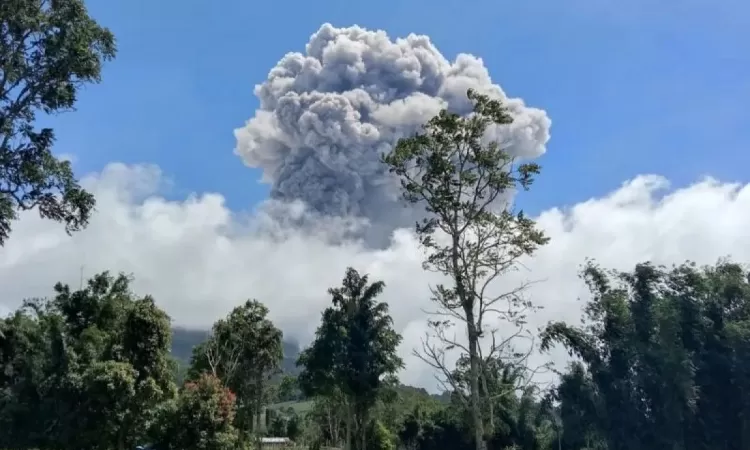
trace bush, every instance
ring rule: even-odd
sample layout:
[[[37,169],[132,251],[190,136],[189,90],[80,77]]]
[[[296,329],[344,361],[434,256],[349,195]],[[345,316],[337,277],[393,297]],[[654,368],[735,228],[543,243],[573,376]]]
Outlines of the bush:
[[[234,394],[228,389],[224,387],[219,379],[210,375],[202,375],[197,381],[186,383],[177,400],[173,405],[163,411],[157,436],[157,447],[161,450],[227,450],[236,448],[238,440],[238,434],[233,425],[236,407]]]

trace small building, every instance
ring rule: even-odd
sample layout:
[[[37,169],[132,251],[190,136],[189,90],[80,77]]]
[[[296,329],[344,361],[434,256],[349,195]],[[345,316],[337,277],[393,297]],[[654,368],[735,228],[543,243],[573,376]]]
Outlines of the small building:
[[[288,437],[262,437],[260,440],[260,444],[261,449],[276,449],[290,447],[294,444]]]

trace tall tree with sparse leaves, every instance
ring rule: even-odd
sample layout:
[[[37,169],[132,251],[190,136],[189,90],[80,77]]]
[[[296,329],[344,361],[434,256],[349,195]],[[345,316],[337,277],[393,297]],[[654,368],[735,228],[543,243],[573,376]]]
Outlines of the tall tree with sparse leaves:
[[[300,355],[298,364],[304,368],[299,376],[300,386],[306,395],[329,397],[343,396],[346,421],[346,449],[366,450],[368,428],[372,419],[371,414],[383,386],[385,377],[396,372],[404,364],[396,352],[402,337],[393,330],[393,321],[388,312],[388,304],[377,301],[377,296],[383,291],[385,284],[380,281],[370,284],[366,275],[362,276],[354,269],[348,268],[341,287],[328,290],[332,297],[332,306],[325,310],[313,344]]]
[[[35,124],[38,114],[52,114],[72,110],[76,102],[78,89],[87,84],[99,82],[103,63],[113,58],[116,52],[114,37],[109,30],[98,25],[89,15],[82,0],[3,0],[0,4],[0,246],[9,238],[12,221],[16,219],[19,211],[36,209],[42,217],[64,223],[67,232],[77,231],[86,226],[95,204],[93,196],[81,187],[73,174],[70,163],[53,155],[52,148],[55,137],[52,128],[37,128]]]
[[[471,90],[466,94],[474,104],[473,114],[465,117],[443,110],[426,124],[422,132],[412,137],[401,139],[393,151],[383,157],[384,162],[401,180],[404,200],[425,206],[427,216],[415,229],[427,253],[425,268],[448,275],[453,281],[452,286],[438,285],[433,290],[433,297],[438,306],[441,319],[431,322],[437,343],[428,338],[419,354],[425,361],[441,371],[449,384],[454,384],[451,368],[446,366],[446,350],[458,348],[469,357],[469,394],[466,402],[472,411],[475,445],[478,450],[485,448],[488,437],[482,419],[481,377],[483,361],[502,353],[502,358],[511,359],[515,353],[508,339],[494,340],[496,330],[486,327],[492,317],[504,321],[506,330],[514,328],[510,335],[525,334],[525,313],[533,306],[523,295],[525,284],[509,292],[499,293],[493,292],[492,284],[508,272],[517,269],[518,260],[533,253],[548,240],[531,219],[520,212],[513,212],[507,202],[509,195],[519,188],[528,189],[541,168],[535,163],[517,164],[499,141],[485,141],[487,128],[511,124],[512,118],[501,102]],[[468,339],[468,346],[453,339],[445,330],[454,324],[454,319],[464,324]],[[490,347],[483,355],[479,340],[492,334]],[[517,364],[526,364],[524,359]]]
[[[212,334],[208,340],[195,348],[188,377],[194,380],[206,372],[221,379],[223,383],[237,395],[237,412],[235,420],[241,439],[245,439],[250,432],[261,427],[263,405],[266,403],[270,378],[277,373],[283,356],[282,333],[268,317],[269,309],[257,300],[248,300],[244,304],[234,308],[226,318],[218,321],[214,324]]]

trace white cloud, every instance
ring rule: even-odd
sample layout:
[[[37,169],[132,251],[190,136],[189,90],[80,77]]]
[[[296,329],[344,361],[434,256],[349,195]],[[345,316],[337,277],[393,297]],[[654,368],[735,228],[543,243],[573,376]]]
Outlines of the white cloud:
[[[180,326],[205,327],[248,297],[266,302],[276,323],[289,335],[307,342],[318,323],[320,310],[328,304],[327,288],[338,284],[348,265],[388,283],[383,299],[388,301],[397,326],[404,336],[403,353],[409,366],[401,378],[406,382],[431,386],[430,372],[409,354],[424,332],[427,285],[436,278],[421,270],[419,251],[408,230],[396,231],[391,245],[385,250],[368,250],[356,244],[330,245],[310,235],[287,233],[283,240],[271,240],[249,222],[226,208],[221,194],[197,194],[180,201],[168,201],[157,194],[166,181],[157,167],[111,164],[100,174],[89,175],[84,181],[98,197],[98,212],[87,231],[67,237],[58,224],[40,220],[34,213],[23,214],[0,257],[0,309],[17,307],[23,298],[50,295],[52,285],[60,279],[77,287],[82,269],[86,277],[104,269],[134,273],[136,292],[152,294]],[[540,326],[552,319],[577,320],[581,314],[578,299],[585,292],[576,272],[586,257],[596,257],[604,266],[625,269],[642,260],[670,263],[689,259],[708,264],[727,254],[742,262],[750,260],[750,242],[745,235],[750,226],[750,185],[730,184],[708,179],[669,192],[666,180],[657,176],[640,176],[605,196],[584,201],[569,208],[545,210],[537,219],[553,240],[528,263],[529,272],[517,276],[545,280],[528,291],[531,297],[546,308],[534,317],[531,325]],[[504,282],[508,287],[521,281],[519,277]]]

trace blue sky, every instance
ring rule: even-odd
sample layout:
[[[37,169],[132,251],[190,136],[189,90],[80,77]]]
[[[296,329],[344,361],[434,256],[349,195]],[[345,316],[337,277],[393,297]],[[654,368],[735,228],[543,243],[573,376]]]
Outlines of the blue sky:
[[[546,109],[554,124],[547,154],[541,160],[543,173],[524,207],[533,211],[574,202],[605,193],[639,173],[662,173],[679,186],[709,174],[727,181],[750,181],[750,115],[745,108],[750,95],[750,6],[740,0],[710,1],[682,0],[644,1],[576,0],[562,1],[387,0],[378,2],[324,1],[253,2],[248,0],[158,0],[88,0],[91,15],[117,35],[119,57],[105,68],[102,85],[89,87],[81,94],[77,111],[53,119],[58,137],[57,151],[76,155],[75,169],[81,174],[99,170],[111,161],[157,164],[176,184],[168,196],[181,198],[191,192],[221,192],[233,209],[247,209],[267,195],[268,187],[258,183],[259,172],[245,167],[235,154],[233,130],[250,118],[258,105],[252,89],[287,51],[302,51],[309,37],[325,21],[337,26],[359,25],[387,31],[393,38],[413,32],[428,35],[450,60],[460,51],[482,56],[492,76],[511,96],[524,98],[529,105]]]

